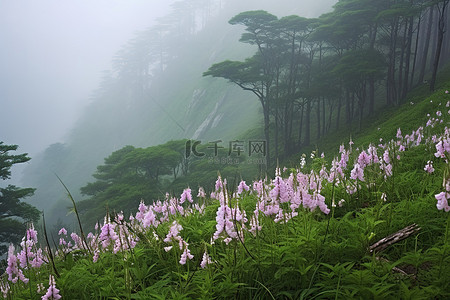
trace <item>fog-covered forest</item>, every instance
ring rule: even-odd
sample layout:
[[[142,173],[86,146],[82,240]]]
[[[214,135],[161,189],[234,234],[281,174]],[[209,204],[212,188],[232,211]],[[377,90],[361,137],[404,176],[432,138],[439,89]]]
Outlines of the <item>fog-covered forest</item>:
[[[0,218],[4,255],[9,242],[24,244],[17,257],[10,245],[1,287],[5,298],[41,297],[41,278],[32,271],[43,267],[49,280],[48,299],[59,299],[53,287],[57,281],[64,297],[89,298],[115,297],[131,299],[168,298],[302,299],[307,298],[364,299],[377,298],[408,299],[443,299],[449,296],[450,206],[449,149],[450,27],[449,0],[349,0],[295,1],[173,0],[168,13],[133,34],[118,48],[78,117],[63,140],[59,139],[31,158],[14,144],[0,142],[0,176],[4,180],[19,176],[21,188],[11,185],[1,189]],[[75,282],[81,273],[95,283],[94,291],[79,292]],[[22,289],[29,277],[38,282],[38,292]],[[9,168],[26,163],[21,175],[12,174]],[[106,280],[121,280],[116,287],[103,287]],[[156,258],[145,262],[144,253]],[[70,242],[66,231],[73,231]]]
[[[111,62],[111,70],[105,71],[100,86],[93,92],[91,102],[70,132],[66,142],[52,144],[41,154],[33,158],[25,171],[21,185],[36,187],[36,192],[28,201],[41,209],[52,211],[51,215],[66,220],[67,197],[55,173],[64,181],[77,200],[83,198],[79,189],[93,180],[91,176],[107,156],[127,145],[138,147],[154,146],[172,140],[188,139],[201,140],[203,144],[222,139],[223,146],[236,139],[263,138],[260,127],[263,121],[260,117],[261,109],[253,95],[223,81],[202,77],[203,73],[213,64],[227,59],[242,60],[252,55],[254,48],[238,41],[244,29],[228,25],[228,20],[240,12],[253,9],[265,9],[281,16],[296,12],[315,17],[331,9],[332,2],[316,4],[288,1],[282,6],[274,5],[272,1],[247,1],[243,3],[231,1],[179,1],[174,4],[170,13],[159,20],[157,25],[140,31],[119,49]],[[135,197],[130,206],[139,202],[145,193]],[[162,197],[165,193],[153,193],[152,197]],[[217,165],[210,165],[212,172],[216,173]]]

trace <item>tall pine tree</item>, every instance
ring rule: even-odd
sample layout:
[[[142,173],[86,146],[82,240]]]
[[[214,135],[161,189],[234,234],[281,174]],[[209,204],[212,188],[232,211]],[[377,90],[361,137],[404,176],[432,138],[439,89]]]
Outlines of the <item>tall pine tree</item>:
[[[13,185],[9,185],[4,188],[0,188],[0,255],[5,253],[10,242],[11,243],[19,243],[26,230],[27,223],[32,222],[36,222],[39,218],[40,213],[36,208],[29,204],[21,201],[22,198],[33,195],[35,189],[31,188],[21,188]],[[16,151],[18,147],[17,145],[6,145],[2,142],[0,142],[0,180],[6,180],[11,178],[11,168],[13,165],[26,162],[30,160],[26,153],[15,155],[9,153],[12,151]]]

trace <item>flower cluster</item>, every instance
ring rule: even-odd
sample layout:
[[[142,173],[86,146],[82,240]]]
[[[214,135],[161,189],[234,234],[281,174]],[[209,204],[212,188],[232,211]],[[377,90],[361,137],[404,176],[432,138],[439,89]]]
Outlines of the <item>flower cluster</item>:
[[[42,295],[42,300],[57,300],[61,298],[61,295],[59,295],[59,291],[56,287],[56,283],[54,278],[53,275],[49,275],[49,287],[45,295],[43,297]]]
[[[227,181],[219,176],[210,198],[218,202],[215,220],[215,231],[210,238],[210,246],[220,240],[227,245],[231,243],[244,243],[246,238],[263,230],[268,222],[286,224],[301,213],[329,214],[331,210],[345,205],[355,198],[355,193],[362,188],[370,189],[375,182],[384,182],[395,173],[395,168],[405,151],[426,143],[431,150],[427,161],[422,171],[431,174],[439,167],[439,161],[444,160],[446,169],[443,180],[443,191],[435,195],[437,209],[450,212],[449,202],[450,198],[450,130],[443,122],[447,116],[441,111],[437,111],[434,117],[430,117],[425,127],[420,127],[404,135],[399,127],[395,138],[385,143],[380,138],[378,146],[370,144],[367,148],[353,149],[351,139],[347,148],[343,144],[339,148],[339,153],[327,166],[323,154],[318,157],[314,151],[310,157],[315,160],[310,171],[306,167],[306,155],[302,155],[299,168],[283,168],[283,176],[280,168],[276,168],[274,178],[257,180],[248,185],[243,179],[234,190],[228,190]],[[96,262],[100,259],[102,253],[109,252],[115,253],[130,251],[134,248],[143,234],[154,238],[168,252],[175,252],[179,264],[184,265],[195,259],[189,248],[189,243],[181,236],[183,219],[194,214],[203,215],[205,210],[206,192],[200,187],[195,201],[192,190],[188,186],[178,198],[166,194],[165,200],[157,200],[147,206],[142,200],[135,215],[126,220],[122,213],[105,217],[102,225],[96,225],[94,233],[90,233],[85,237],[74,232],[69,235],[64,227],[59,232],[59,246],[56,256],[64,256],[71,252],[83,253]],[[38,246],[37,232],[32,224],[28,228],[20,245],[20,251],[16,253],[13,245],[9,245],[6,273],[7,281],[0,280],[0,290],[4,298],[10,296],[12,287],[17,283],[24,284],[29,283],[29,271],[48,263],[49,254]],[[56,287],[55,278],[50,274],[48,291],[41,299],[60,299],[59,291]],[[200,262],[200,251],[197,260],[202,269],[213,263],[206,246]],[[329,187],[339,189],[342,194],[335,201],[334,194],[326,200],[324,191]],[[255,202],[246,212],[241,204],[247,201],[247,196]],[[427,136],[431,129],[436,130],[444,126],[443,133],[431,136]],[[166,231],[168,226],[168,232],[161,243],[156,232]],[[46,290],[42,283],[37,283],[38,295]],[[381,201],[385,201],[389,198],[384,191],[380,189]],[[445,106],[450,107],[450,100]],[[209,244],[205,242],[201,246]]]

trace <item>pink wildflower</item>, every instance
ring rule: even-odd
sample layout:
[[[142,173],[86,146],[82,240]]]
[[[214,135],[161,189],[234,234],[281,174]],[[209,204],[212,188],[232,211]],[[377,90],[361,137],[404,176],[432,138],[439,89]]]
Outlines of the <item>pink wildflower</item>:
[[[432,163],[433,165],[433,162],[429,160],[427,163],[427,164],[424,168],[424,170],[430,174],[434,172],[434,169]]]
[[[189,248],[188,250],[188,245],[187,243],[183,241],[184,245],[184,250],[182,254],[181,255],[179,263],[183,265],[186,264],[187,259],[192,260],[194,257],[190,252]]]
[[[211,259],[207,252],[205,251],[203,255],[202,260],[200,265],[202,269],[206,268],[207,265],[212,263]]]
[[[402,133],[400,128],[398,128],[396,136],[398,139],[402,139]]]
[[[115,225],[108,222],[106,222],[101,229],[101,232],[99,236],[99,241],[103,242],[102,243],[102,248],[106,248],[112,243],[113,245],[118,238],[119,238],[116,233],[114,229],[115,229]]]
[[[28,283],[29,279],[25,277],[22,271],[19,267],[18,263],[18,259],[16,255],[14,253],[14,246],[11,244],[9,247],[7,264],[6,273],[7,275],[8,273],[8,280],[14,283],[16,283],[19,279],[25,283]]]
[[[94,252],[93,261],[94,263],[98,261],[100,252],[99,249],[96,249]]]
[[[182,225],[178,224],[175,220],[172,224],[166,237],[164,240],[164,242],[168,243],[172,241],[180,241],[181,239],[180,235],[179,237],[179,232],[183,229]]]
[[[365,151],[362,151],[359,156],[358,159],[358,164],[361,168],[365,168],[370,163],[370,159],[368,155]]]
[[[60,294],[59,296],[59,291],[56,287],[56,285],[54,277],[51,274],[49,277],[49,287],[46,294],[43,297],[42,295],[42,300],[52,299],[57,300],[61,298]]]
[[[204,187],[199,187],[199,188],[198,192],[197,197],[204,198],[206,198],[206,194],[204,189],[202,188]]]
[[[64,227],[60,229],[58,233],[58,235],[64,234],[62,235],[67,235],[67,231]]]
[[[192,195],[191,193],[191,189],[189,188],[186,189],[185,188],[182,194],[180,200],[180,204],[182,204],[187,200],[191,203],[193,203]]]
[[[384,153],[383,154],[383,159],[386,164],[389,164],[390,162],[389,153],[390,152],[386,149]]]
[[[438,201],[436,205],[439,211],[440,210],[445,210],[443,211],[448,212],[450,211],[450,207],[448,203],[448,199],[450,198],[450,194],[446,192],[442,192],[436,195],[435,196],[436,200]]]
[[[245,182],[246,181],[242,180],[239,185],[238,188],[237,194],[240,195],[245,189],[245,191],[249,191],[250,188],[249,187]]]
[[[364,169],[358,164],[360,163],[356,163],[354,166],[354,168],[352,169],[350,178],[355,180],[359,179],[360,181],[364,181]]]
[[[8,295],[10,288],[9,284],[6,282],[0,281],[0,290],[2,294],[5,299],[9,296]]]

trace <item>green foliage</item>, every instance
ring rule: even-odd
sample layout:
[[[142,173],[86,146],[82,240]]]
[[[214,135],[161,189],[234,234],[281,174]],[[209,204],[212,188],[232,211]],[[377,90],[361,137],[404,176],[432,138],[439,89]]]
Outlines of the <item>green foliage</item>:
[[[0,256],[5,253],[9,243],[18,243],[21,239],[26,229],[26,223],[31,222],[36,222],[39,218],[40,213],[36,208],[29,204],[21,201],[23,198],[31,196],[34,192],[34,188],[20,188],[9,184],[8,186],[0,188]],[[17,150],[18,146],[16,145],[6,145],[0,141],[0,179],[5,180],[10,179],[11,175],[11,168],[13,165],[26,162],[30,160],[26,153],[24,154],[11,154],[10,152]]]

